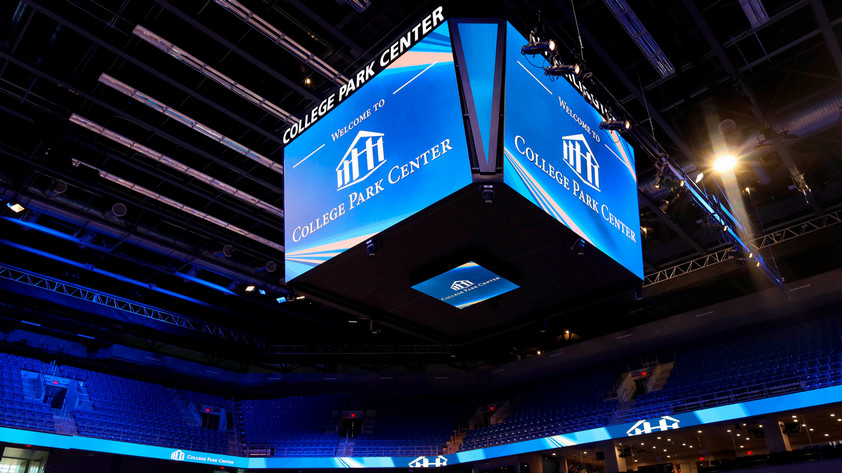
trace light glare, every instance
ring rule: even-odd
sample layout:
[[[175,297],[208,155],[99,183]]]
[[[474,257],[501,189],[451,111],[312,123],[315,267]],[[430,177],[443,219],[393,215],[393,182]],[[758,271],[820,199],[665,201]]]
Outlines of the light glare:
[[[736,164],[736,159],[733,155],[729,155],[725,154],[718,157],[715,161],[713,165],[714,170],[718,172],[722,172],[730,170],[734,168]]]

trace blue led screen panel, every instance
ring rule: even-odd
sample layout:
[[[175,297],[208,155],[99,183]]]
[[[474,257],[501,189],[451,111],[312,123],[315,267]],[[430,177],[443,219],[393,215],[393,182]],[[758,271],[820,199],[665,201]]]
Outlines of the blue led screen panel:
[[[635,422],[612,425],[536,439],[438,456],[382,457],[275,457],[269,458],[239,457],[171,448],[134,444],[120,441],[64,435],[0,427],[0,441],[15,444],[27,444],[46,447],[83,450],[143,457],[166,460],[253,469],[284,468],[428,468],[480,461],[512,455],[517,455],[614,439],[624,439],[653,432],[664,432],[677,429],[759,416],[811,407],[838,403],[842,396],[842,385],[824,388],[671,415],[639,420]]]
[[[637,188],[633,149],[617,132],[598,129],[603,118],[571,84],[561,77],[546,76],[542,68],[548,64],[541,56],[523,56],[519,50],[528,42],[513,26],[508,25],[506,51],[504,157],[504,182],[590,243],[642,279],[643,273]]]
[[[285,147],[285,274],[288,281],[464,187],[472,181],[461,107],[448,25],[446,21],[431,33]]]
[[[455,307],[461,309],[497,296],[520,287],[474,262],[469,262],[413,286],[414,289]]]

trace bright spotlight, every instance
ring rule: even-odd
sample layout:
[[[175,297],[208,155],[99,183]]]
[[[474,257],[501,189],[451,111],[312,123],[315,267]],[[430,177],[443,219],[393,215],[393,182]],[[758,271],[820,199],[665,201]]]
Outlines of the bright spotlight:
[[[19,203],[15,203],[7,202],[7,207],[11,210],[16,213],[18,213],[22,212],[25,208]]]
[[[733,155],[727,154],[718,157],[714,162],[713,166],[714,170],[718,172],[722,172],[730,170],[734,168],[736,164],[736,159]]]
[[[703,179],[704,178],[704,174],[705,173],[701,172],[696,176],[695,181],[696,184],[700,183]]]
[[[252,292],[254,291],[256,287],[253,285],[249,285],[244,288],[245,292]]]
[[[547,40],[549,41],[531,42],[528,44],[523,46],[521,51],[524,55],[528,54],[533,55],[547,53],[556,51],[556,43],[552,40]]]

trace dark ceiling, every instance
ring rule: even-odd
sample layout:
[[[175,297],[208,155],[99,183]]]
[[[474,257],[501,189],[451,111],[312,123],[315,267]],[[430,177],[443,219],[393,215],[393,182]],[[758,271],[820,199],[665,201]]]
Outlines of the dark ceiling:
[[[132,33],[139,24],[215,71],[292,115],[301,117],[337,86],[213,1],[124,0],[107,2],[27,0],[0,2],[0,115],[0,198],[4,204],[18,202],[26,208],[18,214],[4,205],[0,211],[0,313],[5,331],[24,328],[60,338],[84,336],[93,349],[119,344],[175,353],[186,358],[237,361],[240,370],[338,370],[343,365],[376,371],[407,367],[424,371],[446,365],[466,370],[498,364],[765,289],[775,285],[738,252],[669,174],[656,189],[656,160],[664,156],[692,178],[704,170],[701,186],[721,198],[727,189],[744,206],[749,238],[783,281],[794,281],[842,266],[840,207],[842,200],[842,51],[842,1],[761,1],[769,20],[753,27],[739,1],[630,1],[640,22],[673,65],[676,73],[662,78],[603,1],[491,1],[478,10],[468,2],[443,2],[446,17],[505,17],[524,33],[535,27],[560,41],[563,59],[580,62],[605,102],[636,125],[627,135],[636,150],[645,273],[642,292],[629,289],[568,307],[540,308],[475,339],[431,338],[393,317],[370,315],[308,299],[279,303],[275,299],[295,295],[283,280],[283,175],[253,153],[282,164],[283,119]],[[375,1],[361,13],[342,0],[316,2],[243,0],[242,4],[345,76],[350,76],[438,5],[434,2]],[[253,151],[250,158],[100,81],[104,73]],[[718,178],[709,170],[712,156],[724,141],[741,155],[734,182]],[[131,140],[133,149],[70,121],[75,115]],[[258,206],[220,190],[227,186],[263,202]],[[176,169],[150,157],[150,149],[187,167]],[[611,315],[596,321],[588,315],[595,311]],[[265,291],[244,292],[249,284]]]

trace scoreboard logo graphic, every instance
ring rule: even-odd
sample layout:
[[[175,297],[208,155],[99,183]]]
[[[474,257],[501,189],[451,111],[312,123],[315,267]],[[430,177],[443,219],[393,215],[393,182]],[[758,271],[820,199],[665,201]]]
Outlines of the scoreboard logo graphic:
[[[452,290],[457,291],[465,289],[466,289],[474,284],[471,281],[467,280],[457,280],[452,283],[450,287]]]
[[[383,144],[383,133],[359,131],[343,157],[336,169],[337,181],[337,190],[341,190],[363,181],[385,163]],[[365,170],[365,175],[361,175],[360,158],[364,158]]]
[[[578,134],[562,137],[563,151],[563,161],[582,179],[583,183],[598,191],[599,191],[599,165],[588,143],[583,134]]]
[[[518,288],[519,286],[515,284],[474,262],[469,262],[451,269],[415,285],[411,288],[460,309],[476,304]]]
[[[627,430],[627,436],[634,436],[651,433],[657,431],[665,431],[679,428],[680,421],[670,416],[663,416],[657,420],[655,426],[648,420],[640,420]]]
[[[184,452],[180,450],[176,450],[171,453],[170,458],[170,459],[178,461],[183,461],[185,458],[185,454]]]
[[[423,456],[421,456],[410,462],[408,466],[412,468],[418,468],[441,467],[446,466],[448,461],[446,457],[440,455],[433,459]]]

